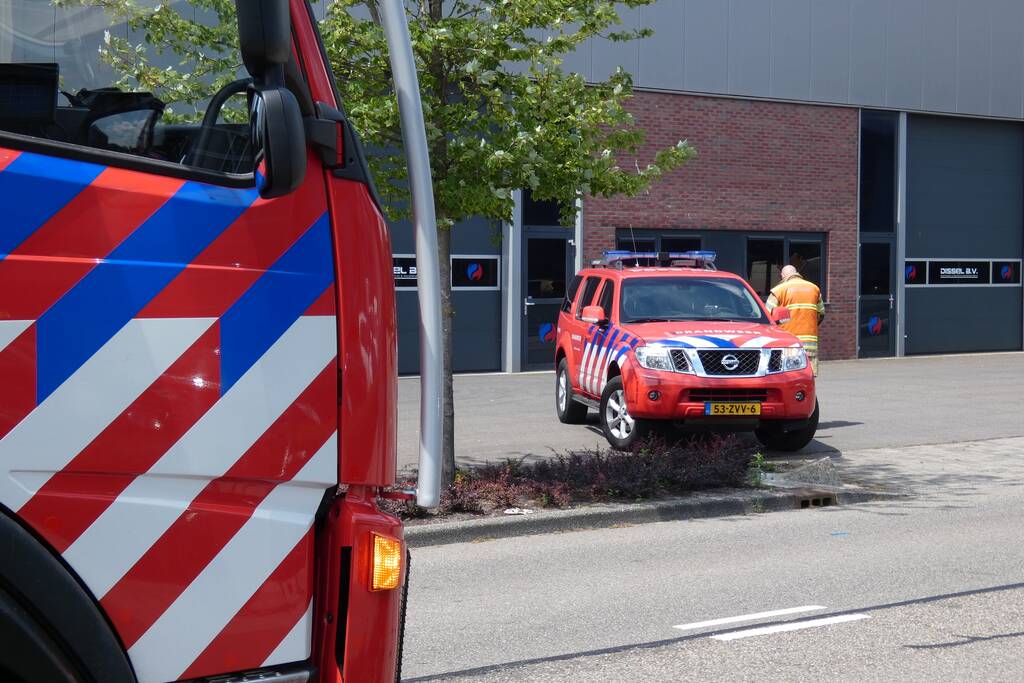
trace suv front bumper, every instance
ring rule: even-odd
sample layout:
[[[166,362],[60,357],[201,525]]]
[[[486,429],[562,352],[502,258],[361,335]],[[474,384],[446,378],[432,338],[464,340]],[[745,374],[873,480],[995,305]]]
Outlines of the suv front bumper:
[[[811,368],[757,377],[702,377],[689,374],[644,369],[631,364],[623,372],[623,381],[629,413],[636,418],[680,421],[687,425],[747,429],[765,422],[786,422],[785,428],[797,428],[811,416],[815,407],[815,382]],[[706,402],[742,403],[760,403],[760,416],[705,416]]]

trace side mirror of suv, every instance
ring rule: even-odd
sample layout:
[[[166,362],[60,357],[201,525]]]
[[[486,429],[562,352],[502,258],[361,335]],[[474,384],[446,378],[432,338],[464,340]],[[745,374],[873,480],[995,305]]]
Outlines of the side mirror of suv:
[[[257,187],[262,198],[270,198],[282,196],[296,190],[303,180],[306,168],[306,151],[302,117],[295,96],[284,87],[263,87],[253,86],[249,92],[249,100],[251,135],[257,171]]]
[[[790,321],[791,317],[790,312],[788,308],[784,306],[778,306],[771,311],[771,319],[778,324],[783,324]]]
[[[587,323],[602,325],[607,323],[608,321],[605,311],[601,306],[592,305],[584,307],[581,317],[581,320]]]

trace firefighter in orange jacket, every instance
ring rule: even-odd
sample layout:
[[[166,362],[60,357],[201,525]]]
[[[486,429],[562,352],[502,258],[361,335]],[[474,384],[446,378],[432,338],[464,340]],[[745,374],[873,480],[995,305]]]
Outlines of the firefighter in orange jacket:
[[[824,319],[825,311],[819,288],[814,284],[802,278],[794,266],[788,265],[781,270],[782,282],[772,289],[765,305],[769,311],[778,306],[784,306],[790,310],[790,320],[781,327],[798,337],[806,351],[815,376],[818,374],[817,360],[818,354],[818,335],[819,323]]]

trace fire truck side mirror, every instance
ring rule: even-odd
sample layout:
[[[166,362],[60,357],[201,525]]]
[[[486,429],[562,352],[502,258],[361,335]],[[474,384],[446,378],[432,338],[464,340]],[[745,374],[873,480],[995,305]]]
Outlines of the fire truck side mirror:
[[[247,70],[257,82],[275,81],[283,77],[282,67],[288,62],[291,48],[291,32],[288,0],[235,0],[238,24],[240,51]],[[283,82],[274,82],[273,85],[283,85]]]
[[[788,322],[791,318],[790,312],[788,308],[784,306],[776,306],[771,312],[771,318],[775,323],[782,324]]]
[[[304,179],[306,167],[306,153],[304,127],[299,105],[292,93],[284,87],[254,87],[249,90],[249,105],[251,136],[256,172],[256,183],[261,197],[268,198],[283,196],[297,189]]]
[[[601,306],[594,305],[584,307],[581,316],[581,320],[586,323],[602,325],[606,324],[608,321],[605,311]]]

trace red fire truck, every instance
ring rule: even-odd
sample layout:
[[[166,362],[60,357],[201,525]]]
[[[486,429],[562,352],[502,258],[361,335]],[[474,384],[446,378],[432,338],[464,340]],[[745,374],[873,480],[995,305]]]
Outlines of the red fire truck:
[[[94,3],[0,2],[0,644],[0,679],[7,681],[386,681],[399,675],[407,557],[400,521],[380,511],[378,500],[391,494],[396,474],[396,325],[389,236],[357,137],[344,116],[311,8],[304,0],[237,1],[241,73],[211,99],[199,123],[189,124],[153,95],[111,87],[114,76],[95,58],[98,44],[132,31]],[[437,505],[441,399],[440,297],[429,164],[416,76],[402,0],[380,2],[406,142],[417,237],[423,380],[419,504]],[[222,115],[241,100],[248,122]]]

